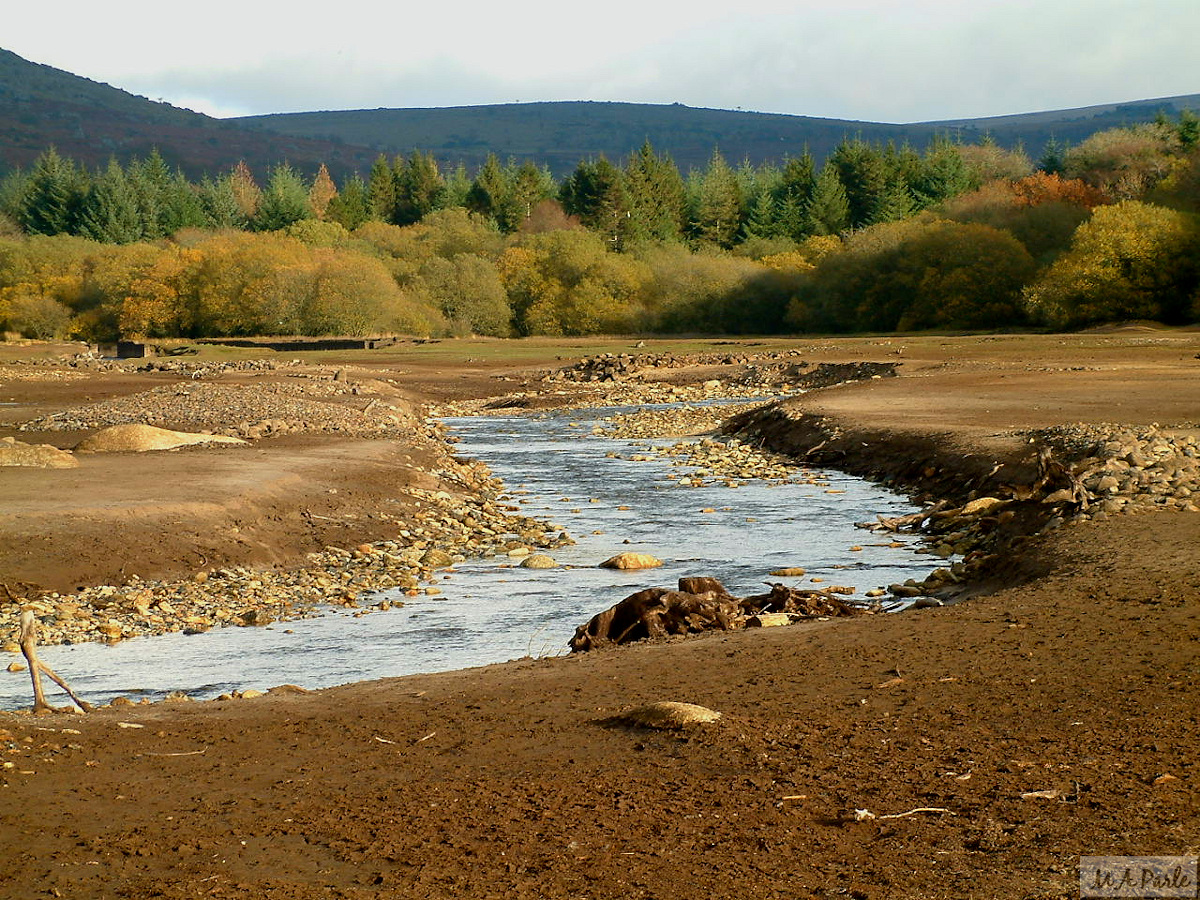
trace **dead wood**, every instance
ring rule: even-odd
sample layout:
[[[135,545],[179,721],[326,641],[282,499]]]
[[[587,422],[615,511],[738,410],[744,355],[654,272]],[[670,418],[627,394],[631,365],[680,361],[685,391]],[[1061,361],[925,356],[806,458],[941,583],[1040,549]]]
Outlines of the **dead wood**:
[[[85,712],[89,712],[93,709],[91,705],[77,696],[67,683],[48,666],[39,659],[36,652],[37,634],[37,620],[32,610],[26,610],[21,613],[20,622],[19,642],[23,654],[27,660],[31,676],[34,698],[33,712],[48,711],[59,711],[46,701],[40,677],[43,672],[69,695],[72,700]]]

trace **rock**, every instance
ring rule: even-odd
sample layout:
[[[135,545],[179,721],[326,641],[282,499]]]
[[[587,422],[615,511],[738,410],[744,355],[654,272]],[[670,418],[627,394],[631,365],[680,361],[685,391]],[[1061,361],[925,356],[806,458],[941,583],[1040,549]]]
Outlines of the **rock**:
[[[23,443],[11,438],[2,438],[0,442],[0,466],[39,468],[69,468],[78,467],[79,462],[71,453],[46,444],[34,445]]]
[[[243,690],[238,696],[242,699],[253,699],[264,696],[264,692],[253,689]]]
[[[533,554],[524,558],[520,564],[521,568],[544,569],[556,568],[558,564],[553,558],[545,554]]]
[[[931,608],[943,606],[943,602],[937,598],[926,596],[920,596],[915,599],[911,608],[918,609]]]
[[[179,432],[143,424],[123,424],[105,428],[86,438],[75,447],[76,452],[142,452],[174,449],[179,447],[203,443],[245,444],[245,440],[220,435]]]
[[[442,550],[434,548],[430,548],[421,556],[421,564],[426,567],[431,568],[444,568],[453,565],[453,557],[448,553]]]
[[[722,717],[719,712],[695,704],[670,701],[663,701],[649,704],[631,709],[604,720],[604,724],[660,729],[679,729],[693,725],[717,722]]]
[[[774,570],[768,573],[773,576],[784,577],[797,577],[806,575],[806,569],[799,567],[787,567]]]
[[[623,552],[601,563],[599,567],[623,570],[631,570],[658,567],[663,564],[661,560],[648,554],[629,552]]]
[[[16,662],[8,664],[7,671],[11,673],[18,673],[26,671],[26,665]]]
[[[786,613],[760,613],[760,614],[748,617],[745,624],[747,628],[756,627],[773,627],[789,625],[801,620],[802,616]]]
[[[961,513],[967,516],[987,514],[997,508],[1006,505],[1006,501],[995,497],[981,497],[969,502],[962,507]]]

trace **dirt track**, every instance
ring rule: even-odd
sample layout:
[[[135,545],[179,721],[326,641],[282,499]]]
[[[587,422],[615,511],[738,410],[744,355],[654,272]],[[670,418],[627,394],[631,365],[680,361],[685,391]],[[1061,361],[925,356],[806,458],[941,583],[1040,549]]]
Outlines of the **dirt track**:
[[[1197,789],[1200,736],[1200,514],[1162,511],[1058,529],[1010,561],[1012,587],[950,607],[906,614],[720,635],[650,646],[232,702],[111,709],[77,717],[0,716],[0,745],[13,765],[0,773],[1,896],[326,898],[331,897],[1076,897],[1080,854],[1200,854]],[[1200,334],[1134,331],[1081,337],[798,342],[813,359],[902,359],[901,376],[809,395],[802,404],[888,442],[933,438],[959,455],[1017,451],[1017,428],[1078,421],[1193,424],[1200,418]],[[677,733],[609,727],[598,721],[629,705],[654,700],[693,701],[723,712],[722,722]],[[423,371],[406,360],[400,387],[440,399],[503,391],[498,365]],[[158,474],[175,483],[212,468],[207,450],[174,454]],[[322,475],[270,495],[278,515],[329,490]],[[313,538],[262,526],[256,536],[280,561]],[[264,448],[269,459],[334,452],[316,436]],[[857,808],[882,817],[921,808],[947,811],[847,822]],[[154,556],[168,569],[187,557],[182,545]],[[256,507],[260,495],[240,487],[225,500]],[[13,473],[4,473],[3,500],[19,497]],[[77,402],[57,387],[45,408]],[[127,564],[151,566],[130,541]],[[98,504],[83,480],[79,507]],[[150,467],[138,482],[144,491],[158,485]],[[349,463],[336,476],[359,484]],[[379,498],[397,485],[380,477]]]

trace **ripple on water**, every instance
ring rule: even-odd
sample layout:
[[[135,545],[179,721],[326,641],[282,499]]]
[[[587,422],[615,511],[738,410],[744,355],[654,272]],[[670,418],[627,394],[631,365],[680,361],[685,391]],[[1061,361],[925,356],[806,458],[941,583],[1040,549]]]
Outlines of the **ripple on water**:
[[[854,522],[915,511],[907,499],[878,486],[838,472],[821,472],[821,485],[748,483],[734,490],[719,484],[684,488],[666,476],[690,471],[664,458],[641,462],[625,459],[647,443],[592,437],[570,421],[589,425],[612,410],[449,420],[461,454],[483,459],[521,501],[522,513],[554,519],[579,542],[552,552],[559,569],[523,569],[507,557],[471,561],[456,568],[437,597],[404,598],[403,608],[355,617],[351,611],[330,608],[323,617],[260,628],[224,628],[189,636],[175,634],[130,640],[112,646],[94,643],[42,648],[41,655],[86,699],[100,704],[116,696],[160,698],[177,689],[202,699],[229,691],[294,683],[313,688],[376,678],[477,666],[524,656],[562,653],[575,627],[635,590],[653,586],[673,586],[681,575],[713,575],[737,595],[763,592],[765,581],[853,585],[859,592],[928,573],[931,559],[891,547],[853,526]],[[595,567],[606,558],[632,548],[662,558],[662,568],[625,572]],[[11,708],[30,704],[29,675],[6,674],[0,680],[0,707]],[[770,578],[770,570],[790,566],[805,567],[805,578]]]

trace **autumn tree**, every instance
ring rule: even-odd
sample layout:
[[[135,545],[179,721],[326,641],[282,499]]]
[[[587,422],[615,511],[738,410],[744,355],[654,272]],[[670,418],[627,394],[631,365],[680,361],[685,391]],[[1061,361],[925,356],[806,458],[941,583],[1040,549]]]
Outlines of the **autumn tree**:
[[[1054,327],[1076,327],[1094,323],[1138,319],[1151,319],[1176,324],[1196,318],[1200,311],[1191,306],[1200,278],[1200,244],[1195,221],[1183,213],[1136,201],[1124,201],[1114,205],[1097,207],[1090,220],[1078,227],[1069,251],[1058,259],[1025,292],[1025,300],[1033,317]]]
[[[312,216],[319,220],[325,220],[328,212],[329,205],[337,195],[337,188],[324,163],[322,163],[308,191],[308,203]]]
[[[237,163],[229,175],[229,183],[242,222],[249,223],[255,218],[261,198],[262,192],[247,164],[242,160]]]

